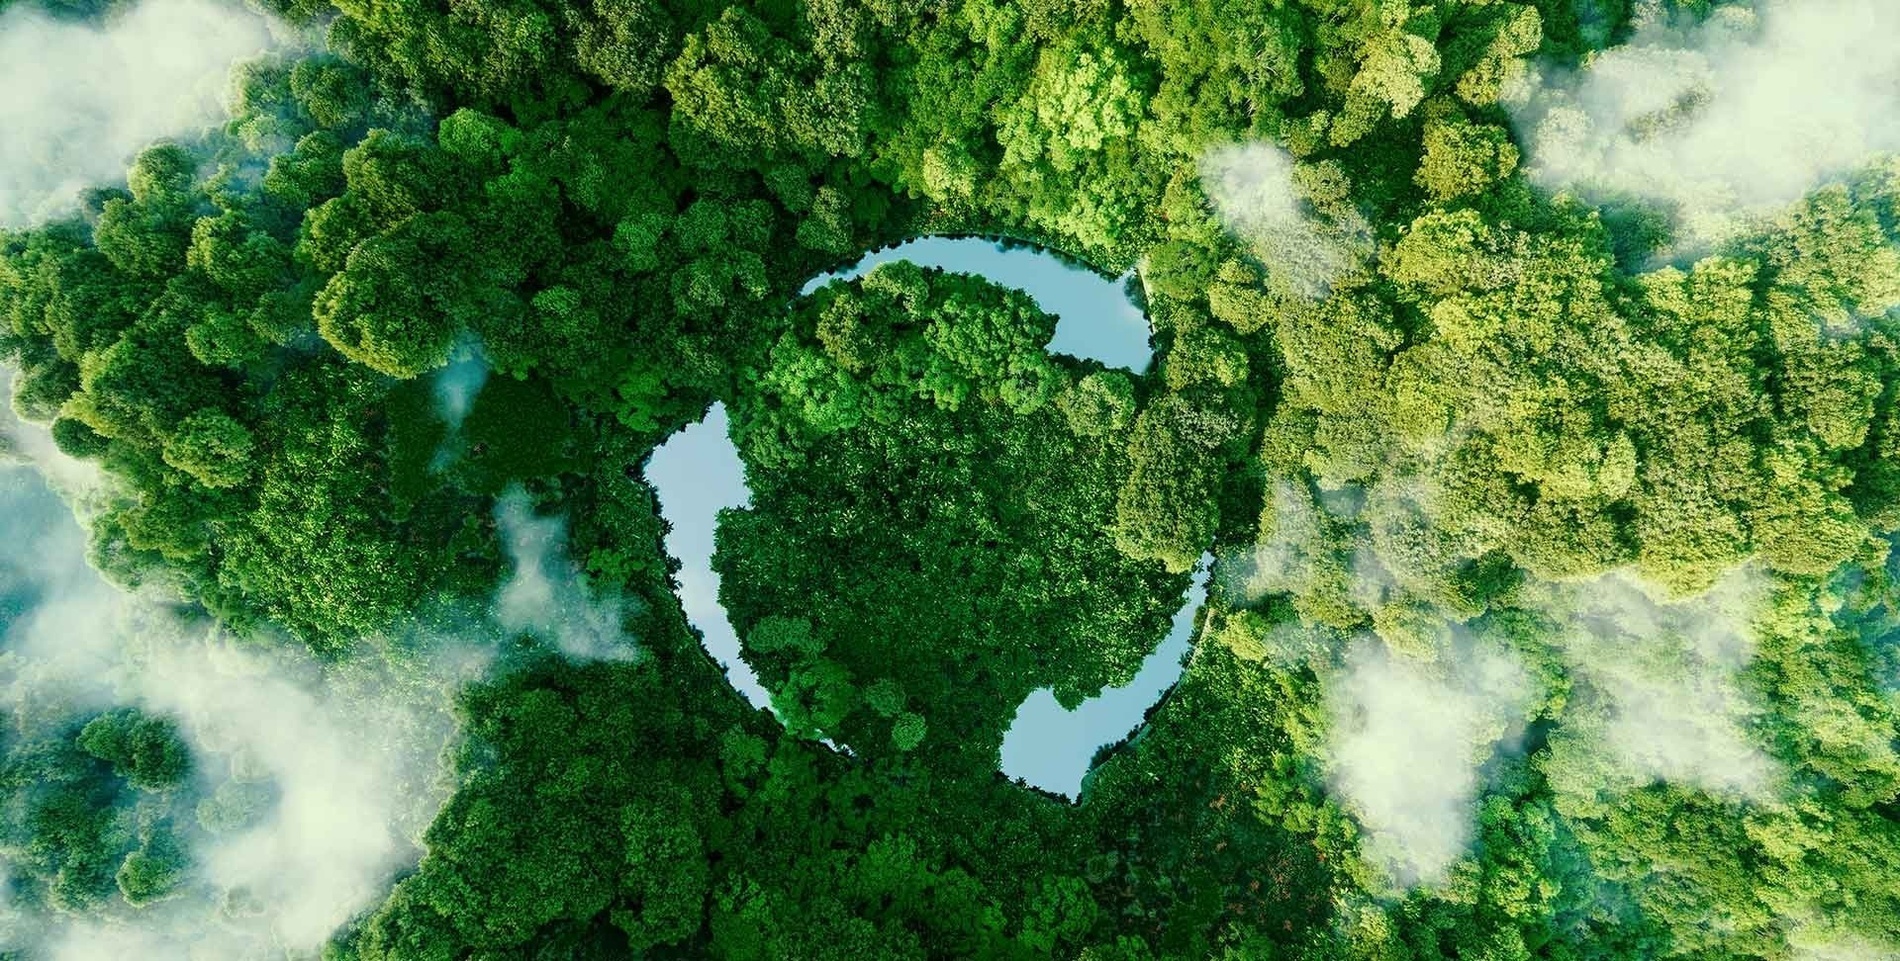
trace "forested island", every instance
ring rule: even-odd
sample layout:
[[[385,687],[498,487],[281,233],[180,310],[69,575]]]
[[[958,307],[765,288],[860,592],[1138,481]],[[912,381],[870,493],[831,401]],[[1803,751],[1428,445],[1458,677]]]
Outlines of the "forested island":
[[[141,148],[124,175],[0,226],[0,354],[18,421],[0,435],[0,596],[0,953],[17,958],[730,959],[928,958],[1869,961],[1900,956],[1900,158],[1900,11],[1874,0],[257,0],[278,42],[233,70],[228,119]],[[1050,351],[1056,318],[1018,290],[902,261],[805,289],[872,250],[931,235],[1005,238],[1133,282],[1155,357],[1141,372]],[[684,616],[647,459],[722,403],[752,498],[717,521],[719,596],[771,708],[738,694]],[[998,773],[999,748],[1019,703],[1044,687],[1067,707],[1133,678],[1207,554],[1215,562],[1182,677],[1065,799]],[[0,23],[111,30],[133,3],[0,0]]]

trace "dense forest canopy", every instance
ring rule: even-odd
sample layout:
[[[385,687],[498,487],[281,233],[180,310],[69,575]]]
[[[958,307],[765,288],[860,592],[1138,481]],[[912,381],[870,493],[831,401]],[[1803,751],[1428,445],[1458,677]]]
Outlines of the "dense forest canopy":
[[[8,723],[0,740],[6,951],[56,953],[61,930],[154,931],[167,952],[224,950],[208,930],[260,931],[263,948],[344,958],[742,958],[1863,959],[1900,955],[1900,316],[1900,50],[1883,0],[768,0],[268,0],[286,45],[235,68],[229,121],[142,148],[121,181],[89,187],[58,213],[0,230],[0,337],[23,458],[72,472],[91,566],[157,609],[128,656],[166,680],[96,697],[56,696],[21,628],[61,587],[23,562],[0,565]],[[274,700],[338,733],[361,704],[363,787],[430,801],[419,860],[401,869],[388,836],[355,861],[368,877],[313,914],[282,913],[284,880],[232,871],[229,840],[304,798],[266,739],[208,736],[191,671],[208,631],[234,663],[302,665]],[[1053,320],[1017,291],[900,263],[800,294],[806,280],[887,244],[936,233],[1009,237],[1138,281],[1157,362],[1139,375],[1047,353]],[[721,595],[775,709],[756,712],[729,687],[681,615],[645,458],[715,402],[726,403],[754,498],[719,523]],[[1039,686],[1071,704],[1127,679],[1158,640],[1198,558],[1215,555],[1213,585],[1183,680],[1095,764],[1075,804],[1000,778],[996,752],[1017,703]],[[1819,104],[1796,135],[1853,149],[1757,148],[1780,78]],[[122,23],[123,5],[16,0],[7,17]],[[410,711],[455,693],[456,738]],[[396,764],[397,744],[450,747],[441,764]],[[1694,167],[1732,140],[1753,165]]]

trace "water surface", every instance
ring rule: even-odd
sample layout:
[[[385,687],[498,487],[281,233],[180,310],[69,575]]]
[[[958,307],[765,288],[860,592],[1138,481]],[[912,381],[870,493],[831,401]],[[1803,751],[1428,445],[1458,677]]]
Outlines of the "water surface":
[[[1143,373],[1152,361],[1148,320],[1129,298],[1124,287],[1127,278],[1109,278],[1067,262],[1048,251],[1027,247],[1004,248],[994,240],[971,237],[926,237],[868,254],[850,267],[814,278],[800,292],[807,293],[836,278],[852,279],[887,261],[908,260],[921,266],[978,275],[998,285],[1019,289],[1030,295],[1042,310],[1056,316],[1058,321],[1050,351],[1099,361],[1106,365]]]
[[[725,668],[730,682],[754,707],[769,708],[769,697],[752,668],[743,661],[738,637],[718,599],[719,577],[711,565],[718,510],[750,506],[750,496],[739,455],[728,434],[728,417],[723,404],[713,404],[705,418],[674,435],[652,453],[645,475],[658,493],[660,512],[671,528],[664,538],[667,551],[682,564],[677,576],[679,598],[689,622],[700,631],[705,649]]]
[[[1181,607],[1176,611],[1168,635],[1143,662],[1133,681],[1122,687],[1107,689],[1068,712],[1062,708],[1049,688],[1038,689],[1022,702],[1001,747],[1001,771],[1006,775],[1054,793],[1076,798],[1097,749],[1116,742],[1140,726],[1148,709],[1181,677],[1196,621],[1205,597],[1212,556],[1202,557]]]

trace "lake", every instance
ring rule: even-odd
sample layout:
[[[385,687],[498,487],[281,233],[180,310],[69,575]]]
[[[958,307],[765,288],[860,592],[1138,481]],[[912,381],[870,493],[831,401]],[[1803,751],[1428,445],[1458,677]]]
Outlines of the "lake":
[[[705,649],[725,668],[732,685],[756,707],[769,708],[769,696],[753,671],[740,657],[740,642],[718,599],[719,576],[711,567],[718,510],[748,506],[751,501],[739,455],[728,434],[728,417],[723,404],[714,404],[705,418],[674,435],[652,453],[645,475],[658,493],[660,512],[671,528],[665,536],[665,549],[682,564],[677,576],[679,598],[689,622],[700,631]]]
[[[707,652],[724,667],[733,686],[756,707],[769,708],[769,695],[740,656],[740,642],[718,599],[719,578],[710,565],[718,510],[750,504],[739,454],[729,437],[727,411],[715,403],[704,418],[671,437],[653,453],[645,472],[658,493],[661,513],[671,527],[665,541],[667,551],[682,564],[678,576],[680,601],[691,624],[700,631]],[[1049,350],[1141,372],[1152,362],[1146,319],[1125,294],[1121,283],[1032,248],[1003,248],[994,241],[977,238],[923,238],[870,254],[849,268],[813,279],[803,290],[806,294],[832,279],[856,277],[881,263],[904,258],[923,266],[980,275],[994,283],[1023,290],[1059,320]],[[1002,773],[1048,791],[1075,798],[1096,750],[1125,736],[1140,724],[1145,713],[1180,676],[1198,612],[1205,597],[1210,558],[1203,558],[1168,634],[1127,686],[1107,690],[1070,711],[1063,710],[1048,689],[1037,690],[1020,705],[1000,752]]]

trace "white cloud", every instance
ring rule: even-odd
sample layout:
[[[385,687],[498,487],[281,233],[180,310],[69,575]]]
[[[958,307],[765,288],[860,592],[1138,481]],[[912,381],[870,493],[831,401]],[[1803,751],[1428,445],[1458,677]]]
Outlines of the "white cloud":
[[[1328,219],[1313,209],[1298,180],[1298,167],[1286,152],[1269,143],[1253,142],[1216,148],[1202,157],[1199,170],[1201,185],[1224,225],[1237,236],[1248,241],[1273,280],[1295,295],[1310,298],[1325,297],[1334,283],[1361,264],[1371,251],[1369,230],[1357,215]]]
[[[1360,641],[1348,655],[1345,673],[1333,679],[1330,690],[1328,755],[1332,789],[1345,801],[1366,831],[1361,854],[1402,886],[1436,883],[1470,845],[1482,765],[1521,729],[1532,691],[1528,676],[1512,653],[1467,638],[1434,664],[1396,657],[1375,641]]]
[[[1900,950],[1871,941],[1855,937],[1845,937],[1839,939],[1823,941],[1791,940],[1794,961],[1889,961],[1900,956]]]
[[[254,759],[278,792],[277,808],[259,825],[222,842],[205,854],[205,876],[215,885],[267,905],[277,937],[287,946],[317,947],[345,920],[380,897],[392,873],[419,853],[412,843],[445,797],[437,766],[440,751],[454,729],[445,703],[406,704],[392,687],[377,684],[351,693],[347,684],[299,684],[262,657],[227,651],[228,663],[214,663],[209,643],[192,650],[167,652],[142,666],[146,704],[182,719],[185,733],[197,743],[219,743]]]
[[[515,487],[496,502],[496,518],[514,570],[497,595],[493,616],[506,631],[536,633],[570,657],[591,660],[628,660],[639,656],[641,650],[623,632],[625,612],[621,598],[595,596],[567,554],[566,522],[558,517],[536,517],[527,494]]]
[[[1559,647],[1574,676],[1586,686],[1562,719],[1566,729],[1589,737],[1560,746],[1551,763],[1593,772],[1579,778],[1587,791],[1613,791],[1664,781],[1732,797],[1761,799],[1770,795],[1778,773],[1777,764],[1748,739],[1742,724],[1754,711],[1737,677],[1754,653],[1749,621],[1763,594],[1760,576],[1742,568],[1697,598],[1665,603],[1651,597],[1634,581],[1617,574],[1565,590],[1568,599],[1559,603]]]
[[[1530,157],[1527,172],[1539,183],[1601,201],[1631,194],[1677,211],[1680,244],[1693,250],[1723,239],[1741,226],[1745,218],[1785,207],[1827,179],[1862,165],[1879,153],[1900,149],[1900,5],[1888,0],[1764,0],[1757,14],[1742,6],[1719,7],[1704,24],[1685,30],[1649,23],[1627,44],[1604,52],[1577,75],[1551,75],[1516,98],[1514,113]]]
[[[432,384],[436,410],[446,426],[446,432],[432,458],[431,472],[445,471],[461,453],[463,447],[462,428],[490,374],[490,369],[481,352],[479,342],[471,338],[457,348],[457,358],[434,375]]]
[[[105,479],[95,464],[70,457],[58,448],[48,431],[20,420],[10,404],[16,370],[0,364],[0,396],[8,402],[0,405],[0,469],[12,461],[29,465],[36,469],[54,489],[70,498],[79,497],[100,488]]]
[[[1252,548],[1229,549],[1219,566],[1224,588],[1251,604],[1273,593],[1293,592],[1309,585],[1320,565],[1337,566],[1337,559],[1329,556],[1332,546],[1328,542],[1325,524],[1335,519],[1323,505],[1316,506],[1305,490],[1284,479],[1275,479],[1269,492],[1271,527]]]
[[[443,419],[452,434],[459,431],[489,375],[489,368],[477,348],[468,350],[434,376],[433,387],[438,413]]]
[[[0,14],[0,143],[0,226],[30,223],[69,206],[79,188],[122,180],[133,156],[147,144],[169,135],[188,135],[218,121],[226,112],[220,101],[231,65],[272,46],[271,31],[263,17],[238,5],[214,0],[147,0],[102,26],[52,20],[23,2]]]
[[[197,762],[195,790],[209,794],[238,778],[259,785],[269,799],[253,821],[220,834],[191,835],[198,880],[179,895],[136,911],[109,912],[82,917],[0,910],[0,948],[34,948],[60,961],[130,958],[243,959],[318,949],[340,925],[381,898],[393,876],[418,856],[417,840],[449,791],[440,758],[455,732],[451,693],[485,670],[487,649],[441,648],[398,670],[375,652],[322,666],[288,646],[240,642],[201,619],[182,618],[159,598],[127,595],[105,583],[84,561],[85,538],[63,502],[24,467],[0,467],[0,523],[12,536],[0,540],[0,595],[27,599],[31,607],[5,626],[5,648],[18,658],[0,682],[0,701],[41,718],[129,703],[175,719]],[[15,435],[46,441],[36,427],[13,425]]]

